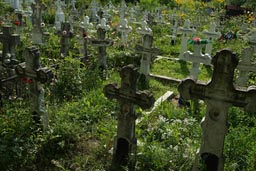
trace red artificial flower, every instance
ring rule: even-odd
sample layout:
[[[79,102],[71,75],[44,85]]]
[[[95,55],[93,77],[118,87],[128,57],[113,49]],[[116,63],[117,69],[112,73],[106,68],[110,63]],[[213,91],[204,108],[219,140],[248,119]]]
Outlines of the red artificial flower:
[[[87,33],[85,32],[83,32],[83,38],[87,38]]]
[[[192,41],[196,42],[200,42],[201,39],[198,37],[196,37],[192,39],[194,40]]]
[[[23,83],[28,83],[29,84],[33,83],[33,80],[26,77],[22,77],[21,80]]]
[[[2,23],[4,22],[0,21],[0,25],[4,24]]]
[[[15,19],[14,23],[17,27],[18,26],[21,24],[20,21],[16,20]]]

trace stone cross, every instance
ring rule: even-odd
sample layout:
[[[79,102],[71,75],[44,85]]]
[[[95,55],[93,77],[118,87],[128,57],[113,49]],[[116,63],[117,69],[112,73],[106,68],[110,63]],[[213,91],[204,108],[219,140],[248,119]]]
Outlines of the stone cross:
[[[57,32],[59,33],[57,34],[61,36],[60,43],[61,46],[60,51],[61,56],[65,57],[68,56],[69,52],[69,39],[73,37],[74,35],[72,31],[71,32],[71,28],[70,23],[66,22],[65,22],[61,24],[61,31]]]
[[[125,18],[125,14],[127,9],[127,6],[125,0],[122,0],[120,6],[119,10],[120,16],[120,20],[123,20]]]
[[[15,55],[15,46],[17,46],[20,42],[20,36],[18,34],[14,34],[13,27],[9,26],[10,25],[7,25],[3,26],[3,31],[4,32],[0,33],[0,42],[2,43],[3,47],[2,58],[1,60],[3,64],[9,64],[14,61],[16,60]]]
[[[31,5],[33,11],[32,18],[32,22],[34,26],[41,27],[42,19],[42,10],[46,10],[46,6],[40,2],[42,1],[40,0],[36,0],[36,2]]]
[[[90,17],[86,16],[85,15],[84,20],[80,25],[81,33],[79,36],[79,40],[81,41],[79,41],[82,46],[79,49],[80,54],[82,54],[83,55],[82,60],[82,62],[86,62],[87,61],[89,56],[88,51],[88,35],[90,31],[90,29],[94,28],[93,27],[93,24],[89,22],[89,18]]]
[[[90,7],[91,5],[91,16],[92,22],[98,22],[99,20],[99,16],[97,14],[98,8],[99,10],[99,5],[97,1],[98,0],[92,0],[91,3]]]
[[[221,34],[220,32],[216,32],[216,24],[213,22],[211,22],[210,26],[210,30],[208,31],[209,30],[204,30],[202,33],[208,37],[208,43],[206,44],[205,53],[211,55],[213,44],[213,40],[218,38],[222,35]]]
[[[43,130],[47,130],[48,126],[48,115],[46,111],[45,106],[44,93],[43,84],[50,81],[53,77],[53,73],[52,72],[49,68],[45,67],[41,67],[40,62],[40,55],[39,48],[35,47],[36,46],[31,46],[26,49],[25,54],[25,62],[17,65],[15,69],[16,70],[16,74],[21,77],[31,79],[29,87],[31,98],[32,105],[31,106],[32,117],[35,123],[36,124],[42,126]]]
[[[56,4],[57,8],[57,10],[55,16],[55,26],[57,31],[60,31],[61,29],[61,23],[64,22],[65,22],[65,15],[62,9],[62,6],[64,6],[63,2],[61,0],[57,0],[55,4]]]
[[[128,166],[129,170],[134,170],[136,159],[135,161],[136,150],[137,143],[135,135],[135,122],[136,120],[135,105],[137,105],[143,109],[147,109],[152,107],[155,100],[151,92],[145,91],[138,91],[136,87],[137,80],[139,75],[135,67],[131,65],[123,67],[120,73],[121,79],[121,87],[119,87],[115,84],[109,84],[104,87],[104,93],[107,98],[114,99],[114,98],[118,100],[120,104],[120,111],[118,114],[118,119],[117,134],[114,140],[114,147],[112,165],[112,170],[121,170],[122,167]]]
[[[191,34],[193,34],[197,31],[195,29],[191,29],[190,26],[190,22],[189,20],[185,20],[184,27],[179,28],[179,32],[180,31],[183,33],[181,43],[181,47],[180,52],[179,59],[181,59],[184,53],[185,51],[186,53],[188,41],[189,37],[187,37]]]
[[[109,39],[106,39],[106,33],[110,28],[110,26],[106,24],[106,19],[104,18],[101,19],[101,24],[99,24],[97,25],[97,29],[98,39],[91,39],[90,41],[93,47],[94,46],[95,46],[99,48],[98,50],[99,70],[100,68],[102,78],[105,79],[108,77],[107,68],[106,47],[111,46],[113,43],[113,41]],[[105,74],[103,74],[104,72],[105,70]]]
[[[153,42],[153,36],[151,35],[147,35],[147,34],[143,36],[143,46],[139,45],[136,45],[135,47],[136,53],[138,53],[142,54],[142,57],[140,63],[140,70],[141,78],[140,76],[141,89],[148,89],[149,87],[149,80],[150,70],[150,66],[152,59],[152,57],[158,55],[160,52],[160,50],[156,48],[152,48]]]
[[[255,51],[254,48],[250,47],[243,49],[241,55],[241,60],[238,65],[237,68],[239,71],[239,76],[237,80],[237,85],[240,86],[244,87],[246,86],[249,79],[248,77],[248,73],[251,72],[256,72],[256,67],[255,63],[252,63],[251,60],[253,57]]]
[[[45,10],[46,8],[47,7],[43,4],[42,4],[40,0],[36,0],[36,3],[33,3],[31,6],[33,10],[32,19],[33,26],[32,31],[32,38],[33,44],[43,44],[45,40],[45,37],[49,35],[49,33],[48,32],[44,32],[43,29],[45,25],[42,20],[42,10]]]
[[[174,20],[173,31],[171,38],[171,44],[174,45],[176,44],[177,33],[178,21],[179,20]]]
[[[198,155],[202,158],[203,162],[206,166],[205,170],[220,171],[224,171],[224,158],[223,154],[224,142],[225,136],[228,130],[227,122],[228,116],[228,109],[233,106],[242,107],[249,112],[255,112],[256,110],[255,99],[256,101],[256,89],[240,90],[235,89],[233,83],[234,71],[238,63],[238,60],[235,55],[229,50],[225,49],[220,51],[213,57],[212,62],[214,68],[212,78],[210,82],[206,84],[197,83],[194,79],[187,79],[182,81],[178,87],[180,94],[185,100],[200,99],[205,101],[207,107],[206,114],[201,123],[203,131],[203,135],[202,142]],[[197,161],[194,166],[193,171],[196,171],[198,168]]]
[[[190,71],[190,77],[193,79],[197,80],[198,76],[198,75],[200,72],[200,63],[202,63],[206,65],[210,65],[211,63],[211,56],[208,54],[202,54],[202,48],[206,45],[204,44],[195,42],[194,45],[194,53],[190,52],[191,51],[184,52],[184,54],[181,59],[181,60],[190,61],[192,62],[192,67]]]
[[[122,44],[126,46],[128,42],[128,34],[132,31],[132,27],[130,26],[128,26],[128,20],[126,19],[122,19],[119,26],[117,27],[117,31],[120,32],[121,32],[121,36]]]
[[[148,27],[147,23],[144,19],[141,23],[141,27],[137,28],[136,31],[138,33],[142,35],[152,35],[153,33],[152,34],[152,29]]]

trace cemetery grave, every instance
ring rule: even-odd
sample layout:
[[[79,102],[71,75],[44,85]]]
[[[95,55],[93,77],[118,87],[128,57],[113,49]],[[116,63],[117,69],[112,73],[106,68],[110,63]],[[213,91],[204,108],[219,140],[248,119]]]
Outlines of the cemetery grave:
[[[1,72],[0,103],[0,171],[83,171],[87,170],[126,171],[169,171],[173,170],[192,171],[204,170],[209,171],[256,171],[256,145],[254,140],[256,135],[255,96],[256,88],[255,61],[255,20],[256,5],[252,0],[242,4],[236,4],[236,0],[228,2],[222,0],[202,1],[179,0],[163,1],[139,0],[106,1],[94,0],[59,0],[55,1],[45,0],[5,0],[0,2],[0,42],[0,68]],[[240,5],[239,9],[246,8],[251,12],[232,16],[227,5]]]

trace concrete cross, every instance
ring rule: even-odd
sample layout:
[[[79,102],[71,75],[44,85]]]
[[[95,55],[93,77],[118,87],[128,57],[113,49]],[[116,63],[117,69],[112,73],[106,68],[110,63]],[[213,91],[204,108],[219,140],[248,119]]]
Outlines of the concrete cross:
[[[136,53],[138,53],[142,54],[142,57],[140,63],[140,72],[141,76],[140,80],[141,84],[142,87],[139,88],[143,89],[148,89],[149,87],[149,83],[150,67],[152,59],[152,57],[158,55],[160,52],[160,50],[156,48],[152,48],[153,44],[153,36],[151,35],[147,35],[147,34],[143,36],[143,46],[139,45],[136,45],[135,47]]]
[[[191,51],[184,52],[183,56],[182,56],[181,60],[190,61],[192,62],[192,67],[190,71],[190,77],[193,79],[197,80],[198,76],[198,75],[200,72],[200,63],[202,63],[206,65],[210,65],[211,61],[211,56],[208,54],[202,54],[202,49],[205,45],[206,44],[194,43],[194,53],[190,52]]]
[[[201,33],[207,36],[208,38],[208,43],[206,44],[205,53],[211,55],[213,45],[213,41],[214,39],[218,39],[221,35],[221,33],[220,32],[216,32],[216,24],[213,22],[211,22],[210,26],[210,30],[208,31],[209,30],[205,30]]]
[[[36,0],[36,2],[31,5],[33,12],[32,16],[33,24],[34,26],[41,27],[42,19],[42,11],[47,9],[45,5],[41,3],[41,0]]]
[[[128,34],[132,31],[132,27],[130,26],[128,26],[128,20],[126,19],[122,19],[119,26],[117,27],[117,31],[120,32],[121,32],[121,36],[122,44],[126,46],[128,42]]]
[[[98,25],[97,28],[98,39],[91,39],[90,42],[92,46],[98,47],[98,56],[99,70],[100,68],[102,78],[105,79],[108,77],[107,66],[107,60],[106,55],[107,55],[106,51],[106,47],[111,46],[113,43],[113,41],[109,39],[106,39],[106,33],[108,29],[109,31],[110,26],[105,24],[100,24],[102,25]],[[105,70],[105,75],[104,73]]]
[[[110,99],[114,99],[114,98],[118,100],[120,104],[120,111],[118,114],[118,121],[117,134],[114,140],[114,148],[113,155],[112,166],[111,170],[121,170],[122,166],[128,166],[129,170],[134,170],[136,160],[130,156],[135,157],[136,149],[137,144],[135,134],[135,122],[136,120],[135,105],[137,105],[143,109],[147,109],[153,106],[155,100],[151,92],[145,91],[138,91],[136,87],[137,80],[139,75],[135,67],[131,65],[127,66],[123,67],[120,73],[121,79],[121,87],[119,87],[115,84],[109,84],[104,87],[104,93],[106,97]]]
[[[57,31],[60,31],[61,29],[61,23],[64,22],[65,22],[65,15],[62,9],[62,6],[64,6],[64,4],[61,0],[57,0],[55,4],[56,4],[57,8],[57,10],[55,16],[55,26]]]
[[[201,125],[203,130],[203,134],[202,143],[199,152],[199,156],[202,158],[203,162],[206,166],[206,170],[219,171],[224,171],[224,160],[223,156],[224,140],[228,129],[227,125],[228,113],[228,109],[232,106],[243,107],[246,111],[251,112],[255,112],[256,110],[255,99],[256,101],[256,89],[240,90],[235,89],[233,83],[234,75],[234,71],[238,63],[238,60],[235,55],[229,50],[225,49],[220,51],[213,57],[212,62],[214,69],[211,81],[206,84],[197,83],[194,79],[187,79],[182,81],[178,87],[181,97],[187,100],[196,99],[200,99],[205,101],[207,107],[205,116],[202,121]],[[194,166],[193,171],[196,171],[198,168],[197,161]]]
[[[69,50],[69,40],[71,37],[72,39],[74,35],[72,31],[71,32],[71,28],[70,23],[66,22],[62,23],[61,27],[61,31],[58,32],[58,35],[61,37],[60,41],[61,49],[60,47],[60,52],[61,56],[65,57],[68,56]]]
[[[2,29],[3,31],[4,32],[0,33],[0,41],[2,44],[3,45],[2,60],[1,60],[3,64],[7,64],[13,61],[15,61],[15,46],[17,46],[20,42],[20,36],[16,34],[14,34],[13,27],[12,27],[8,25],[4,25]]]
[[[99,5],[97,1],[98,0],[92,0],[91,3],[90,7],[91,5],[91,18],[93,22],[98,22],[99,18],[98,13],[97,15],[98,8],[99,10]]]
[[[247,84],[249,79],[248,77],[248,73],[251,72],[256,72],[256,67],[255,63],[254,63],[250,60],[253,59],[254,52],[255,52],[254,48],[250,47],[243,49],[241,55],[241,60],[240,60],[238,65],[237,68],[239,71],[239,76],[237,80],[237,85],[240,86],[245,87]]]
[[[122,0],[120,6],[119,10],[120,16],[120,18],[121,20],[125,18],[125,14],[127,9],[127,6],[125,0]]]
[[[143,20],[141,23],[141,27],[137,28],[136,31],[138,33],[142,35],[152,35],[153,34],[152,29],[148,27],[146,20]]]
[[[181,47],[180,52],[179,59],[182,59],[182,57],[184,53],[187,49],[187,45],[189,37],[187,37],[191,34],[195,33],[196,31],[195,29],[191,29],[190,26],[190,22],[189,20],[185,20],[184,27],[179,28],[179,31],[183,33],[181,43]]]
[[[49,68],[40,66],[40,55],[39,48],[32,46],[33,47],[28,47],[25,52],[25,62],[17,65],[15,69],[17,75],[21,77],[25,77],[32,80],[31,81],[29,87],[31,98],[32,105],[31,108],[32,116],[35,123],[36,124],[42,126],[43,130],[47,130],[48,126],[48,115],[46,111],[45,106],[44,93],[43,84],[50,81],[53,77],[53,73],[52,72]]]

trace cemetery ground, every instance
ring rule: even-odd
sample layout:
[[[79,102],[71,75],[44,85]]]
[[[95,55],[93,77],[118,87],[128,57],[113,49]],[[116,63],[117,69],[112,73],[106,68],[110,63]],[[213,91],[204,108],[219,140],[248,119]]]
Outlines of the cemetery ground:
[[[79,45],[73,40],[69,43],[71,48],[68,56],[64,58],[59,55],[59,36],[49,29],[50,34],[48,44],[40,45],[41,59],[44,66],[52,66],[55,77],[53,81],[45,85],[46,108],[49,116],[49,128],[45,133],[35,125],[30,112],[31,103],[26,96],[27,89],[22,90],[24,96],[13,99],[3,99],[3,105],[0,116],[0,171],[99,171],[108,170],[111,164],[114,142],[117,126],[117,117],[119,110],[119,104],[117,100],[108,100],[103,93],[104,86],[110,83],[117,83],[120,87],[121,81],[120,74],[121,68],[132,63],[139,68],[140,56],[134,52],[134,48],[121,47],[117,39],[112,47],[107,48],[107,54],[109,77],[106,81],[100,78],[100,72],[97,68],[97,49],[89,46],[90,56],[89,63],[85,64],[80,62],[78,53]],[[198,106],[191,100],[179,105],[179,93],[177,89],[178,83],[158,80],[150,77],[149,89],[157,100],[167,91],[174,91],[174,96],[162,103],[151,112],[136,107],[136,136],[137,140],[136,159],[136,171],[188,171],[192,168],[197,150],[200,146],[202,131],[200,124],[206,112],[206,105],[200,100]],[[248,113],[237,107],[230,107],[228,115],[228,133],[225,139],[224,153],[225,157],[225,171],[251,171],[256,170],[256,145],[255,141],[256,131],[256,117],[254,113]],[[161,52],[160,57],[153,60],[151,67],[151,74],[161,75],[179,79],[183,79],[189,76],[191,63],[174,59],[179,57],[181,34],[175,45],[171,45],[169,36],[173,34],[168,25],[155,25],[152,29],[154,33],[154,46],[160,48]],[[240,55],[243,48],[248,46],[243,39],[239,38],[225,42],[215,42],[213,48],[213,54],[223,48],[229,48]],[[212,66],[201,65],[201,72],[197,80],[207,83],[211,78],[213,70]],[[24,35],[17,51],[17,58],[24,61],[23,50],[31,44]],[[134,40],[130,40],[130,46],[134,46],[135,42],[140,41],[140,37],[134,33],[130,33]],[[249,85],[255,85],[255,74],[250,74]],[[108,34],[113,39],[121,36],[117,34]],[[192,45],[188,45],[188,49],[192,49]],[[29,33],[28,29],[22,32]]]

